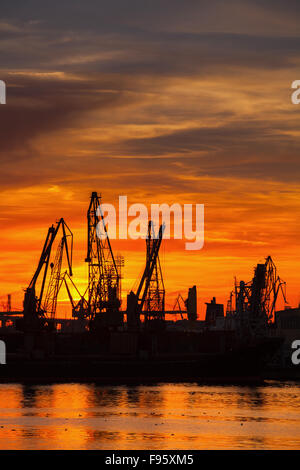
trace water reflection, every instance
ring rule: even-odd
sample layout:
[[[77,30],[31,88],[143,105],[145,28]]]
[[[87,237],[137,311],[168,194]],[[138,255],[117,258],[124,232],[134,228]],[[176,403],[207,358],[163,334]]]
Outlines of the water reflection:
[[[300,406],[299,385],[294,383],[284,384],[273,382],[259,387],[217,386],[209,386],[193,384],[165,384],[149,386],[101,386],[77,384],[64,384],[33,386],[16,384],[8,385],[0,385],[0,449],[7,449],[145,449],[226,449],[239,448],[258,449],[287,448],[295,449],[300,447]]]
[[[239,394],[237,394],[237,402],[239,407],[244,408],[253,407],[258,408],[263,406],[264,402],[264,395],[259,388],[255,387],[245,387],[239,389]]]
[[[24,384],[21,385],[20,393],[22,394],[22,398],[20,401],[20,408],[29,408],[30,410],[39,408],[39,404],[41,400],[47,400],[50,407],[51,405],[53,394],[53,388],[49,387],[42,390],[36,387]]]

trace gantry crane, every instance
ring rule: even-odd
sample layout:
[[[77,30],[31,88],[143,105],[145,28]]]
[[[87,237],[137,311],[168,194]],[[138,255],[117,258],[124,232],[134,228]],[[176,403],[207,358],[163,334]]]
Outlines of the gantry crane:
[[[57,298],[61,277],[61,270],[64,251],[66,255],[69,273],[72,276],[72,262],[73,234],[62,217],[55,226],[53,225],[49,228],[37,268],[29,285],[25,291],[24,302],[24,325],[27,330],[39,328],[44,324],[47,317],[54,318],[57,304]],[[62,237],[59,243],[55,257],[54,263],[50,263],[51,253],[54,241],[60,228],[62,229]],[[51,270],[49,282],[47,286],[47,277],[49,266]],[[41,275],[41,283],[38,294],[37,283],[40,278]],[[70,247],[67,239],[70,238]],[[46,296],[43,295],[46,290]]]
[[[160,267],[158,260],[158,255],[162,240],[163,237],[164,225],[161,225],[157,237],[152,238],[152,223],[150,220],[148,227],[148,238],[146,239],[147,249],[146,265],[136,293],[131,291],[127,298],[127,324],[131,327],[138,327],[140,324],[140,317],[144,312],[145,320],[147,321],[155,319],[159,320],[163,320],[165,315],[164,304],[165,292],[162,279]],[[143,312],[144,306],[151,309]],[[157,310],[153,309],[157,306]]]

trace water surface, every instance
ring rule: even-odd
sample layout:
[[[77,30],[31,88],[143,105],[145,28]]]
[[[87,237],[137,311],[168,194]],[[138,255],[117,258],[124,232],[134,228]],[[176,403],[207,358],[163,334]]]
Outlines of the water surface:
[[[258,387],[242,386],[211,386],[192,384],[162,384],[146,386],[101,386],[82,384],[63,384],[32,386],[17,384],[0,385],[0,449],[300,449],[300,384],[294,383],[269,382]]]

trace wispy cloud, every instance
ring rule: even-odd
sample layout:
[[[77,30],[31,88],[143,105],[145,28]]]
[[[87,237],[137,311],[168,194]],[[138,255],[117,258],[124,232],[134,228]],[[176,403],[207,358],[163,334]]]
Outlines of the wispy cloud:
[[[216,283],[212,268],[218,268],[220,275],[219,292],[230,287],[223,279],[241,263],[248,270],[244,257],[249,256],[251,261],[272,251],[288,263],[297,247],[299,202],[299,109],[290,102],[290,83],[298,78],[300,41],[298,22],[300,10],[299,2],[291,0],[288,9],[284,0],[202,2],[174,0],[142,2],[136,0],[103,2],[62,0],[47,3],[34,0],[10,2],[3,0],[1,7],[0,35],[1,77],[7,84],[7,104],[0,107],[1,202],[0,207],[1,242],[3,247],[2,268],[4,273],[8,269],[12,251],[29,264],[36,255],[35,240],[42,239],[43,230],[59,216],[68,216],[78,231],[79,250],[82,255],[85,234],[84,225],[87,198],[91,190],[101,191],[107,201],[115,201],[117,194],[127,194],[133,202],[200,202],[206,205],[206,246],[198,257],[192,258],[187,254],[178,254],[182,247],[177,243],[166,249],[170,269],[168,286],[172,292],[177,289],[179,272],[188,264],[193,268],[200,282],[206,283],[208,296]],[[140,258],[134,251],[144,247],[128,246],[131,253],[128,276],[134,277]],[[5,289],[14,283],[3,275],[1,281]],[[183,276],[183,285],[194,282]],[[291,275],[295,286],[296,272],[294,267]],[[201,259],[207,272],[205,277],[202,271]],[[23,275],[18,270],[18,283]]]

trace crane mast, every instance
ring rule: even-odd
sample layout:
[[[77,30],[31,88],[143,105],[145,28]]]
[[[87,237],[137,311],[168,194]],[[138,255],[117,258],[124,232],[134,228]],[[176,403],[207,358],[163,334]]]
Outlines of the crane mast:
[[[88,310],[87,315],[92,321],[98,315],[106,312],[119,310],[121,295],[121,277],[120,272],[122,263],[122,259],[118,259],[118,265],[113,254],[104,218],[101,207],[101,197],[95,192],[93,192],[87,214],[88,237],[87,256],[85,260],[88,264]]]
[[[165,316],[165,290],[160,261],[158,253],[155,260],[151,276],[150,274],[150,270],[147,274],[147,278],[149,278],[149,283],[147,292],[145,300],[145,322],[157,319],[160,320],[164,320]],[[154,229],[152,221],[149,221],[148,228],[148,236],[146,240],[146,266],[151,267],[151,262],[147,262],[151,259],[151,254],[153,246],[155,240],[155,236]]]
[[[37,268],[29,285],[25,291],[24,302],[24,317],[25,327],[28,329],[39,327],[43,324],[42,319],[49,314],[51,318],[54,318],[57,304],[57,298],[61,276],[61,270],[63,255],[64,251],[66,254],[69,272],[72,276],[72,257],[73,237],[72,233],[62,217],[56,225],[49,227]],[[51,251],[58,232],[61,227],[63,234],[57,249],[54,263],[50,263]],[[48,287],[46,286],[49,263],[51,271]],[[42,275],[40,289],[37,288],[37,282]],[[70,250],[67,241],[67,237],[71,237],[71,245]],[[45,299],[44,298],[45,289],[47,289]]]
[[[50,318],[54,320],[57,306],[57,300],[60,286],[61,276],[61,270],[63,257],[64,247],[64,238],[62,238],[59,244],[57,249],[54,263],[50,263],[51,273],[47,291],[45,299],[43,306],[43,311],[50,315]]]
[[[267,256],[265,263],[257,264],[252,281],[246,283],[241,280],[239,284],[235,283],[235,301],[236,307],[235,311],[238,323],[240,329],[257,334],[263,333],[268,323],[271,322],[274,316],[277,299],[280,292],[282,293],[284,301],[286,304],[285,286],[285,282],[278,276],[275,264],[270,256]]]
[[[164,228],[164,225],[161,225],[158,233],[158,237],[149,239],[146,240],[147,246],[147,255],[145,268],[136,293],[132,292],[127,296],[127,322],[129,327],[138,327],[140,324],[140,317],[148,297],[148,307],[150,302],[150,307],[153,308],[155,303],[159,302],[160,306],[163,310],[155,312],[152,310],[149,312],[145,312],[145,318],[153,319],[155,318],[160,320],[164,318],[164,288],[161,289],[159,284],[153,289],[156,293],[153,302],[153,291],[149,293],[149,289],[151,285],[155,284],[155,269],[158,269],[158,255],[162,240]],[[152,224],[150,220],[148,228],[148,238],[152,228]]]

